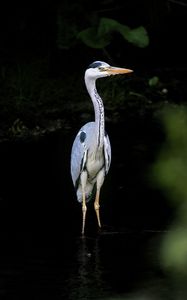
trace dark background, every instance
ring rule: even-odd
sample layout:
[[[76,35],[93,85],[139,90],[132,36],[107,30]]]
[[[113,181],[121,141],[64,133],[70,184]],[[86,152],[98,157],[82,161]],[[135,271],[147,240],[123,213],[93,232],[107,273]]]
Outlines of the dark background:
[[[70,2],[66,1],[37,1],[39,2],[28,1],[25,4],[20,1],[7,1],[6,6],[1,4],[1,57],[2,63],[6,60],[20,60],[38,58],[48,56],[49,60],[49,69],[57,72],[63,74],[64,68],[76,65],[76,69],[79,68],[85,69],[84,65],[95,59],[95,57],[102,56],[102,51],[85,48],[81,43],[71,42],[71,49],[59,50],[57,39],[58,37],[58,20],[59,16],[65,19],[68,25],[63,31],[67,30],[72,24],[76,24],[77,30],[82,30],[97,22],[93,18],[109,17],[114,19],[133,28],[142,25],[147,29],[150,39],[150,46],[146,49],[137,49],[120,38],[121,37],[116,35],[114,45],[110,45],[110,52],[113,60],[117,60],[117,53],[119,62],[131,65],[152,66],[156,67],[161,66],[185,66],[186,47],[185,43],[186,7],[186,3],[181,1],[134,1],[96,1],[88,3],[87,1]]]

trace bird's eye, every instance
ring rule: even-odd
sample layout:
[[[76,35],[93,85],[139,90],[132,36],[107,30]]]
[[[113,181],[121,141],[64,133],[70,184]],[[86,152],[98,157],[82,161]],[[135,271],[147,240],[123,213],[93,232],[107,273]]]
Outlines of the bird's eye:
[[[101,71],[105,71],[105,67],[99,67],[98,69]]]

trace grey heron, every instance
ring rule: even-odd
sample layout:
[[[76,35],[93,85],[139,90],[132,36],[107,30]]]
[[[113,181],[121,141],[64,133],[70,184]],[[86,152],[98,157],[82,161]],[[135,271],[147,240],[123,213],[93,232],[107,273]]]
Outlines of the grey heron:
[[[103,184],[105,177],[109,170],[111,161],[111,147],[109,138],[105,130],[104,108],[102,100],[97,91],[96,86],[96,79],[117,74],[123,74],[133,72],[132,70],[124,68],[113,67],[106,63],[101,61],[96,61],[89,65],[89,66],[85,73],[85,84],[93,104],[95,113],[95,121],[85,124],[79,131],[73,143],[71,154],[71,174],[74,186],[76,190],[77,199],[82,205],[82,235],[84,235],[87,206],[87,202],[95,195],[94,206],[97,218],[98,226],[101,227],[99,208],[100,190]]]

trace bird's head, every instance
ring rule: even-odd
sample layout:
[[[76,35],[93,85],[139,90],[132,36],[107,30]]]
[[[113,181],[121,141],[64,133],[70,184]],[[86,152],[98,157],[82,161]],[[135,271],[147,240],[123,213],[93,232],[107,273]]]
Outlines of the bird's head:
[[[96,61],[91,64],[90,64],[85,73],[85,77],[92,79],[96,79],[113,75],[129,73],[133,72],[133,70],[128,69],[124,68],[120,68],[111,66],[108,64],[104,62],[100,61]]]

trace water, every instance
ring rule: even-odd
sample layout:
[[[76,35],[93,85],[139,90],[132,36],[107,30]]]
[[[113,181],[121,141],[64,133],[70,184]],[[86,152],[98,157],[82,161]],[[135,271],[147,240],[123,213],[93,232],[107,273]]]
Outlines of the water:
[[[159,245],[165,229],[170,220],[170,211],[156,189],[151,188],[146,175],[153,159],[154,155],[148,155],[152,142],[149,137],[141,141],[141,135],[135,143],[133,137],[127,139],[128,132],[124,131],[122,139],[120,128],[115,127],[111,133],[111,137],[113,148],[113,158],[111,170],[102,190],[101,199],[101,219],[103,226],[102,230],[98,232],[96,219],[92,203],[88,207],[86,227],[86,235],[84,239],[80,236],[81,228],[81,206],[76,202],[69,171],[69,165],[70,153],[73,137],[71,130],[64,133],[59,132],[35,141],[14,142],[1,144],[1,158],[0,229],[1,252],[0,261],[0,296],[5,296],[12,299],[115,299],[153,299],[157,296],[166,299],[168,285],[161,269],[159,259]],[[122,142],[125,138],[127,142],[124,146]]]
[[[156,258],[155,245],[150,242],[150,238],[154,234],[146,233],[116,233],[111,232],[107,233],[101,233],[94,237],[87,237],[83,239],[77,236],[66,236],[54,234],[49,234],[49,236],[29,233],[8,237],[0,240],[4,242],[3,249],[5,255],[1,255],[1,269],[0,274],[1,290],[1,294],[8,296],[12,299],[89,299],[117,299],[114,297],[121,297],[130,296],[137,293],[152,296],[163,294],[164,287],[162,282],[164,277],[156,261],[153,261],[154,253]]]

